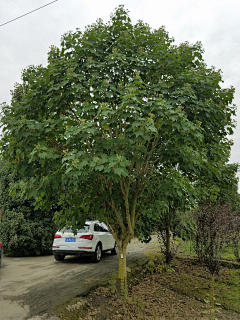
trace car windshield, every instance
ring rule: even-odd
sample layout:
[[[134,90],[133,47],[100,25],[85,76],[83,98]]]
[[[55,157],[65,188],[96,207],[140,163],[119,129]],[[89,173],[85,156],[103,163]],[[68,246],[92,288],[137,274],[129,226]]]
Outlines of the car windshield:
[[[84,225],[84,228],[80,229],[77,229],[77,233],[87,233],[89,230],[89,225]],[[73,232],[71,228],[69,226],[68,228],[64,228],[59,231],[62,232],[69,232],[69,233]]]

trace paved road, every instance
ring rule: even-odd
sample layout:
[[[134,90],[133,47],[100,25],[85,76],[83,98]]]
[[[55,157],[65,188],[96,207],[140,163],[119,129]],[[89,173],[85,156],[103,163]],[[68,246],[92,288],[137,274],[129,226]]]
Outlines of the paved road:
[[[23,320],[40,313],[45,310],[53,308],[67,301],[76,296],[88,291],[91,287],[100,283],[107,279],[118,270],[118,256],[113,256],[109,253],[106,253],[98,264],[91,263],[88,258],[66,257],[63,262],[56,262],[53,256],[16,258],[2,258],[2,267],[0,270],[0,320]],[[150,248],[151,244],[146,245],[141,243],[135,238],[128,246],[127,257],[128,264],[132,263],[143,256]]]

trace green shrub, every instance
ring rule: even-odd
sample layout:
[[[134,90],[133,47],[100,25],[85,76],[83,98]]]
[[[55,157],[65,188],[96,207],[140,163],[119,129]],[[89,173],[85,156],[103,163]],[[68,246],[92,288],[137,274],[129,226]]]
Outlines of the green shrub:
[[[28,219],[28,215],[27,212],[18,212],[14,210],[10,211],[8,210],[4,212],[4,213],[0,227],[0,236],[2,240],[4,249],[4,254],[11,256],[20,256],[39,255],[50,254],[53,238],[54,231],[53,230],[53,225],[50,217],[44,216],[42,213],[41,219],[38,220],[37,218],[33,220]]]
[[[54,207],[53,205],[51,211],[47,211],[35,210],[34,205],[34,199],[26,199],[17,194],[13,199],[9,192],[9,188],[12,182],[16,182],[19,177],[11,172],[1,160],[0,162],[0,238],[3,244],[4,254],[8,256],[25,256],[50,254],[54,235],[56,228],[52,220],[54,212]]]

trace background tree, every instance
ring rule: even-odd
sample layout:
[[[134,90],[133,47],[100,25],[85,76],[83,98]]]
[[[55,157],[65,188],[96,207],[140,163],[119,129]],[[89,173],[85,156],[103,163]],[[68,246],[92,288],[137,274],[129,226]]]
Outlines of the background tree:
[[[158,223],[157,226],[158,238],[160,242],[163,241],[165,249],[164,252],[166,259],[166,263],[168,264],[172,261],[174,254],[175,248],[173,248],[173,235],[183,236],[185,232],[189,230],[194,227],[191,221],[186,219],[187,215],[182,213],[189,210],[194,207],[195,202],[194,191],[193,187],[187,178],[184,178],[184,175],[176,170],[169,170],[168,174],[163,180],[160,186],[160,192],[159,196],[167,204],[167,210],[163,211],[159,215]]]
[[[160,176],[159,183],[154,190],[154,193],[150,199],[150,203],[145,204],[146,212],[139,220],[136,224],[136,230],[135,234],[143,241],[146,242],[150,241],[152,232],[157,232],[161,249],[165,256],[167,265],[172,261],[176,248],[173,240],[173,236],[177,236],[186,239],[187,234],[192,233],[194,229],[194,222],[189,213],[189,210],[196,206],[195,193],[193,186],[190,182],[184,175],[176,169],[164,168],[164,172],[159,174]],[[157,197],[154,203],[153,197]]]
[[[198,181],[194,184],[198,200],[197,202],[200,211],[202,207],[208,207],[210,203],[212,207],[213,206],[219,206],[223,209],[227,207],[225,214],[225,219],[222,214],[222,223],[224,223],[225,227],[228,231],[225,238],[222,238],[223,242],[228,244],[233,250],[237,260],[239,257],[239,245],[240,229],[239,225],[240,215],[240,196],[238,192],[238,183],[237,172],[239,168],[239,164],[226,164],[221,166],[217,172],[209,176],[201,176]],[[223,231],[221,238],[226,233]],[[224,205],[224,207],[220,206]]]
[[[24,196],[18,195],[13,199],[9,193],[10,185],[15,182],[21,180],[18,176],[13,174],[7,167],[7,165],[2,161],[0,161],[0,238],[3,243],[4,249],[4,254],[11,256],[19,256],[42,255],[51,253],[53,237],[56,231],[56,227],[53,222],[53,215],[56,209],[56,208],[49,211],[34,210],[34,200],[26,200]]]
[[[233,213],[229,216],[226,216],[226,221],[225,223],[227,224],[230,231],[230,234],[227,239],[228,243],[228,244],[233,250],[234,255],[237,261],[240,262],[240,216],[239,211],[237,212],[231,212]]]
[[[233,238],[234,240],[237,233],[239,242],[240,224],[240,220],[238,216],[232,212],[232,208],[229,204],[205,203],[205,205],[199,207],[194,213],[196,220],[197,231],[196,231],[194,243],[195,250],[201,263],[207,268],[211,275],[211,288],[210,301],[211,305],[210,312],[210,318],[215,320],[214,314],[215,310],[214,299],[214,276],[219,273],[221,265],[221,260],[225,247],[233,244]]]
[[[226,163],[220,166],[217,170],[209,175],[202,175],[194,182],[194,186],[196,191],[196,196],[198,199],[198,204],[203,205],[207,202],[212,202],[216,203],[221,204],[225,202],[231,204],[233,211],[239,211],[240,207],[240,196],[238,192],[238,180],[237,173],[239,169],[239,165],[236,163],[232,164]]]
[[[8,158],[12,165],[23,177],[22,182],[15,185],[15,190],[20,187],[21,191],[35,198],[38,206],[49,205],[49,196],[56,196],[63,209],[55,215],[60,226],[71,224],[74,228],[83,223],[89,212],[108,224],[119,247],[119,282],[123,291],[126,295],[126,248],[134,233],[135,223],[143,213],[142,209],[160,182],[158,174],[160,168],[173,168],[178,165],[180,171],[196,176],[203,170],[213,170],[228,157],[231,144],[226,135],[232,133],[234,108],[231,104],[233,97],[234,89],[220,89],[221,72],[206,66],[202,57],[203,50],[200,43],[193,45],[186,43],[176,46],[163,27],[154,31],[141,21],[133,25],[124,7],[120,6],[111,16],[110,20],[106,25],[100,20],[86,28],[84,32],[67,33],[62,38],[60,48],[51,47],[47,67],[28,67],[22,74],[23,83],[15,85],[11,106],[3,105],[2,125],[4,133],[2,144],[4,157]]]
[[[240,195],[238,192],[238,184],[239,180],[237,176],[237,172],[239,171],[239,164],[226,164],[223,168],[222,172],[218,180],[219,191],[218,198],[218,202],[221,203],[227,203],[231,205],[233,211],[238,212],[239,216],[240,214]]]

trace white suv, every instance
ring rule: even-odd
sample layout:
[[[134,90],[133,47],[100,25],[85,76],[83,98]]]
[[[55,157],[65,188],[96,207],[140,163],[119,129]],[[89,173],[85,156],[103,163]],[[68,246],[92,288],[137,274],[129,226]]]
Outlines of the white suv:
[[[77,234],[75,236],[72,230],[67,228],[60,230],[55,234],[52,249],[54,256],[57,261],[62,261],[66,255],[91,256],[92,262],[99,262],[102,256],[102,252],[111,251],[111,254],[115,255],[119,252],[115,241],[113,237],[108,230],[107,225],[98,221],[87,221],[83,229],[77,230]]]

